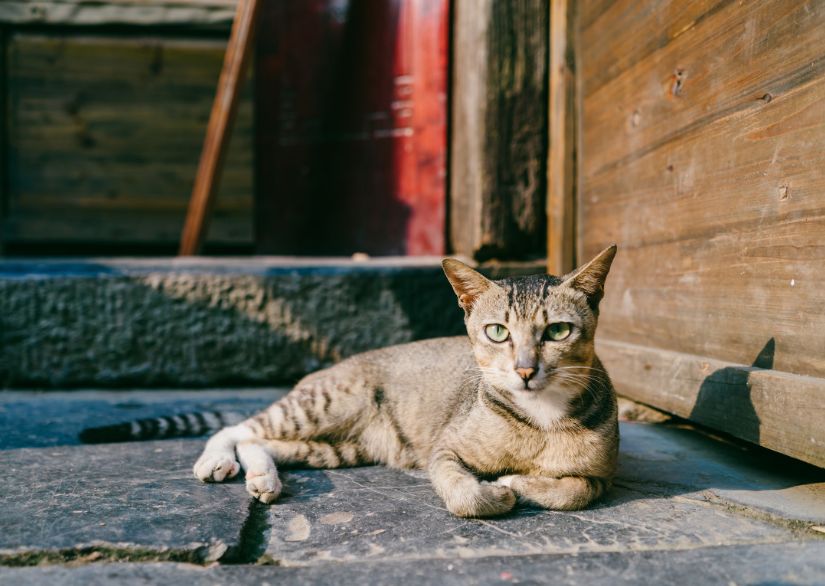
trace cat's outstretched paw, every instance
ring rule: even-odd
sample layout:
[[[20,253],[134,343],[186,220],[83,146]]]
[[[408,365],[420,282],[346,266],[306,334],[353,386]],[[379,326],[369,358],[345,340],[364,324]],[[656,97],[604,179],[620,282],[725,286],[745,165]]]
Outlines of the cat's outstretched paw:
[[[462,494],[455,494],[450,498],[446,500],[448,510],[459,517],[489,517],[501,515],[507,513],[516,505],[516,495],[509,487],[492,484],[480,484],[476,490],[470,493]]]
[[[195,477],[205,482],[221,482],[232,478],[237,475],[240,470],[240,465],[233,456],[226,454],[215,454],[203,453],[194,465],[193,470]]]
[[[246,474],[246,486],[248,493],[264,504],[268,504],[277,499],[281,492],[282,488],[282,484],[279,479],[276,470],[272,470],[259,472],[249,470]]]

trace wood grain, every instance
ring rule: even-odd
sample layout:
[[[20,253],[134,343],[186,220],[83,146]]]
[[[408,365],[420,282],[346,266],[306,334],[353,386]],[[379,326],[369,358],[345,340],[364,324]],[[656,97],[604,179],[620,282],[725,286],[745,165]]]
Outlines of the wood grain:
[[[44,25],[97,26],[101,25],[178,26],[205,28],[228,29],[232,22],[237,0],[105,0],[101,1],[79,0],[3,0],[0,4],[0,23],[19,25]]]
[[[825,466],[825,404],[825,379],[802,376],[699,356],[612,341],[599,341],[597,350],[619,393],[710,427],[723,430],[737,437],[769,448],[821,467]]]
[[[825,50],[820,37],[825,24],[825,3],[765,1],[745,4],[723,1],[639,2],[586,0],[579,7],[580,52],[576,53],[582,99],[581,140],[577,210],[582,256],[592,255],[611,242],[620,244],[601,309],[599,330],[606,363],[621,390],[629,396],[793,456],[823,465],[821,400],[825,397],[825,216]],[[770,342],[772,350],[770,366],[756,373],[741,369]]]
[[[453,251],[482,260],[493,257],[506,258],[544,254],[546,242],[545,212],[546,207],[549,5],[548,0],[521,0],[509,2],[457,0],[454,4],[453,35],[453,92],[450,188],[450,240]]]
[[[825,153],[825,76],[796,88],[768,104],[756,103],[749,110],[702,127],[613,171],[600,174],[586,182],[582,192],[583,222],[589,232],[584,254],[593,254],[614,240],[623,244],[608,284],[624,293],[605,302],[601,331],[612,338],[738,362],[771,336],[777,339],[777,367],[795,373],[825,377],[825,312],[821,311],[825,286]]]
[[[10,242],[112,242],[130,238],[133,243],[171,244],[178,241],[226,43],[216,40],[177,40],[147,37],[136,39],[81,35],[40,35],[17,33],[10,38],[8,51],[9,77],[9,183],[6,237]],[[251,93],[248,87],[241,104],[217,206],[212,243],[252,243],[252,112]],[[105,211],[131,213],[132,236],[123,235],[114,216],[112,230],[106,228]]]
[[[548,234],[547,249],[547,270],[550,274],[561,275],[573,270],[576,264],[575,251],[576,146],[578,122],[577,118],[574,52],[575,18],[575,3],[567,0],[551,0],[549,117],[548,187],[547,204]]]
[[[583,115],[587,120],[583,138],[587,177],[624,165],[627,159],[638,157],[675,139],[680,135],[724,117],[758,106],[760,102],[783,98],[784,93],[821,75],[825,65],[822,43],[822,27],[825,20],[825,3],[787,2],[783,0],[766,0],[743,10],[737,3],[723,4],[661,48],[616,74],[611,81],[589,95],[584,90]],[[618,47],[638,42],[637,28],[619,28],[615,34],[625,40]],[[598,73],[585,58],[582,86],[588,86],[588,72]],[[689,4],[706,5],[696,1],[678,3],[680,16]]]
[[[224,162],[237,112],[239,101],[256,26],[259,5],[258,0],[239,0],[231,35],[228,43],[204,141],[202,152],[182,233],[179,254],[189,256],[199,254],[208,229],[211,214],[221,179]]]
[[[678,37],[689,31],[718,10],[730,4],[730,0],[695,0],[688,2],[680,0],[661,0],[657,2],[641,2],[634,0],[616,0],[606,4],[589,0],[580,5],[580,10],[587,12],[580,20],[582,46],[587,49],[587,57],[583,64],[581,93],[588,97],[605,84],[655,52],[667,47]]]

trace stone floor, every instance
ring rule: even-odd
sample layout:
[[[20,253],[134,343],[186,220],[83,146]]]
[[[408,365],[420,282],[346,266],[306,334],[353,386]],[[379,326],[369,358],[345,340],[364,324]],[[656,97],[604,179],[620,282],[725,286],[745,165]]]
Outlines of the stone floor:
[[[462,584],[550,583],[569,584],[825,584],[825,472],[760,450],[748,449],[675,424],[623,423],[620,468],[615,487],[606,499],[584,512],[551,512],[525,508],[496,520],[460,520],[446,512],[423,474],[374,467],[321,471],[286,470],[284,497],[272,507],[250,501],[241,482],[205,485],[193,479],[190,468],[204,441],[195,439],[89,446],[79,445],[75,437],[83,426],[216,407],[253,411],[279,395],[279,390],[235,390],[231,391],[0,393],[0,512],[0,585],[148,583],[235,584],[300,583],[304,584],[397,583]]]

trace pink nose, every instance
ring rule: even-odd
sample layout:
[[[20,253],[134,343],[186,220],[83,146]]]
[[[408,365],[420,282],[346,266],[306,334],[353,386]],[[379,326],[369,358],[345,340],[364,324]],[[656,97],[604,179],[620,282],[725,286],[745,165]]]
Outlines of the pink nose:
[[[525,382],[530,380],[534,375],[536,371],[534,368],[516,368],[515,370],[517,373]]]

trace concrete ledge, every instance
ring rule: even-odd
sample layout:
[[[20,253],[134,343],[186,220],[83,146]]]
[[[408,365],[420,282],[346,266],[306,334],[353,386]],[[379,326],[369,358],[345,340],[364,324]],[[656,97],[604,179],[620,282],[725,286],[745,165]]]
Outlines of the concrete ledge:
[[[6,260],[0,263],[0,387],[56,387],[193,386],[282,384],[355,353],[377,347],[431,337],[463,334],[463,321],[452,291],[441,270],[439,258],[386,258],[358,262],[347,259],[305,259],[264,257],[231,259],[140,259]],[[541,263],[489,267],[484,270],[493,277],[542,271]]]

